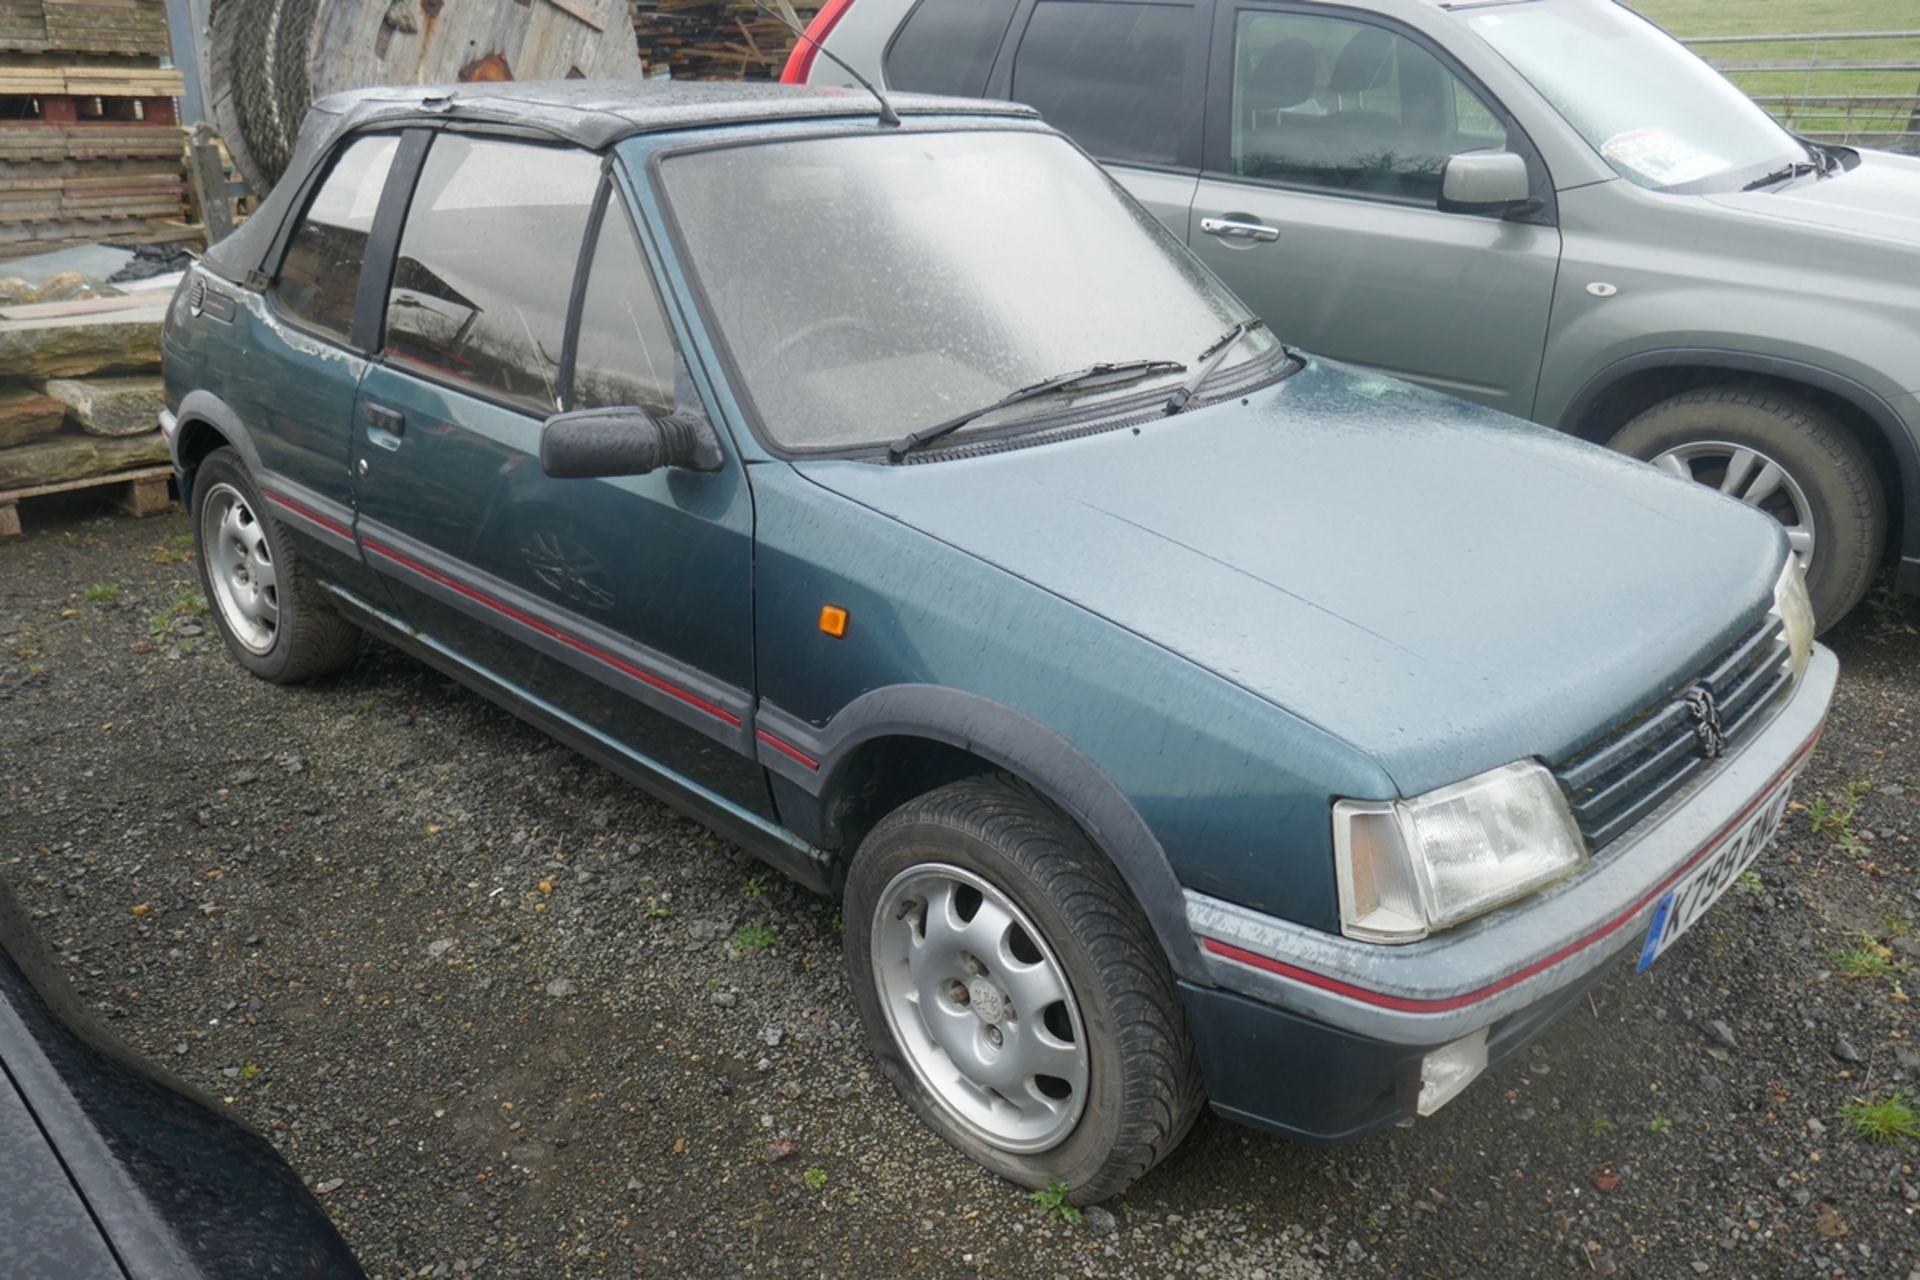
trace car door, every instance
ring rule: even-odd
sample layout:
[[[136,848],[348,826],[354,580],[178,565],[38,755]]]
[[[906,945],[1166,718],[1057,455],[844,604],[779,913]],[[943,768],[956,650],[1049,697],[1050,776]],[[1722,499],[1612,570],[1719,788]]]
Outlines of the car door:
[[[323,575],[357,591],[380,590],[352,544],[351,424],[360,381],[368,367],[366,337],[355,328],[369,239],[404,137],[399,133],[354,136],[341,144],[297,220],[291,224],[272,279],[258,305],[238,310],[231,323],[251,325],[252,332],[233,346],[245,357],[230,363],[231,376],[222,389],[229,404],[246,425],[258,457],[258,482],[280,525],[297,534]]]
[[[1026,102],[1100,161],[1123,187],[1179,235],[1185,236],[1199,169],[1212,0],[1170,3],[1159,0],[1033,0],[1014,15],[1005,49],[992,71],[987,96]]]
[[[369,560],[395,583],[407,622],[435,645],[566,727],[757,813],[768,811],[764,778],[750,754],[752,508],[742,467],[730,454],[713,472],[672,469],[616,479],[554,479],[541,469],[539,443],[544,419],[562,409],[636,403],[655,413],[708,417],[677,351],[633,226],[601,157],[577,149],[447,132],[436,138],[422,165],[393,263],[380,356],[362,382],[355,432],[359,532]]]
[[[1282,337],[1319,353],[1390,373],[1522,415],[1532,412],[1561,241],[1551,214],[1552,184],[1530,142],[1497,102],[1422,37],[1351,10],[1242,3],[1222,5],[1216,18],[1204,172],[1196,190],[1188,243]],[[1514,150],[1527,159],[1540,209],[1509,219],[1440,209],[1442,165],[1454,153]]]

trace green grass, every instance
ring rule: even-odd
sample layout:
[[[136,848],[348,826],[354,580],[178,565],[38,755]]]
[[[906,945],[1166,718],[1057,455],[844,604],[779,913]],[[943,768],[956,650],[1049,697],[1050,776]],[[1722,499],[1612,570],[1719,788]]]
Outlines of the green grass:
[[[1873,978],[1902,974],[1907,970],[1906,962],[1895,960],[1893,951],[1872,934],[1863,931],[1856,935],[1855,942],[1832,955],[1833,962],[1840,971],[1852,977]]]
[[[1031,1199],[1041,1206],[1044,1215],[1057,1217],[1069,1223],[1078,1223],[1083,1217],[1081,1210],[1070,1202],[1071,1189],[1066,1183],[1058,1179],[1053,1179],[1043,1188],[1032,1193]]]
[[[83,600],[90,603],[105,603],[113,601],[119,597],[119,590],[116,586],[102,583],[90,585],[83,590],[82,595]]]
[[[823,1169],[815,1165],[804,1170],[802,1177],[805,1184],[812,1190],[817,1192],[824,1189],[828,1181],[828,1173]]]
[[[208,612],[207,600],[197,591],[189,589],[181,593],[169,607],[152,618],[150,624],[151,633],[156,636],[162,635],[169,630],[176,619],[194,617]]]
[[[1871,1143],[1884,1145],[1912,1139],[1920,1139],[1920,1116],[1904,1096],[1892,1095],[1878,1102],[1859,1101],[1845,1106],[1840,1110],[1840,1118],[1859,1136]]]
[[[1757,871],[1750,869],[1741,873],[1737,878],[1735,884],[1739,891],[1750,894],[1757,894],[1765,892],[1765,885],[1764,881]]]
[[[769,886],[768,878],[760,875],[755,875],[744,880],[741,887],[742,893],[749,898],[759,898],[765,894]]]
[[[1672,1129],[1673,1122],[1668,1116],[1657,1114],[1647,1122],[1647,1129],[1654,1133],[1666,1133]]]
[[[1857,851],[1862,847],[1854,823],[1862,803],[1872,789],[1871,781],[1858,779],[1848,783],[1840,790],[1829,795],[1816,796],[1806,805],[1806,814],[1815,831],[1846,851]]]
[[[744,925],[733,934],[731,944],[737,951],[750,954],[771,946],[776,940],[777,935],[773,927],[763,924]]]
[[[1601,1136],[1616,1129],[1617,1125],[1612,1119],[1603,1113],[1596,1113],[1583,1126],[1587,1134],[1591,1136]]]
[[[1775,0],[1644,0],[1639,10],[1678,36],[1765,34],[1819,34],[1858,31],[1920,31],[1920,16],[1911,0],[1802,0],[1790,6]],[[1744,90],[1754,95],[1920,95],[1920,71],[1868,72],[1822,70],[1811,72],[1732,72],[1729,77]],[[1711,62],[1826,61],[1877,63],[1920,63],[1920,38],[1902,40],[1702,46],[1695,49]],[[1832,123],[1805,119],[1801,126],[1816,130],[1835,127]]]

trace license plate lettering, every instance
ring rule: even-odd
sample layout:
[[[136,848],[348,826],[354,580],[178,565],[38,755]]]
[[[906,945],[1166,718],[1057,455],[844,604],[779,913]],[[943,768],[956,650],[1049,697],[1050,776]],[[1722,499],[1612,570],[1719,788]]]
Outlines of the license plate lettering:
[[[1776,833],[1785,814],[1794,778],[1786,778],[1744,824],[1661,898],[1654,911],[1636,969],[1643,972],[1694,923],[1698,920],[1756,859]]]

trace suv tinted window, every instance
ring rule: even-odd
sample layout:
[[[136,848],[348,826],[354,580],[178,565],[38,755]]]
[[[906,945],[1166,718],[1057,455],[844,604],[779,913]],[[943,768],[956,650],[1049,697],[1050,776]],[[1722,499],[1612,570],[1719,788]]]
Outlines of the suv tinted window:
[[[883,65],[887,86],[904,90],[976,97],[984,95],[992,63],[1015,8],[1015,0],[920,0],[886,52]]]
[[[349,335],[366,242],[398,141],[397,136],[370,136],[353,140],[341,151],[290,241],[271,291],[279,310],[293,319],[345,341]]]
[[[1424,47],[1386,28],[1348,20],[1283,12],[1242,11],[1237,18],[1230,163],[1234,174],[1437,204],[1442,166],[1449,157],[1462,152],[1507,149],[1507,131],[1486,104]]]
[[[1043,0],[1034,8],[1016,53],[1012,73],[1011,98],[1037,108],[1045,118],[1101,160],[1172,165],[1200,103],[1199,85],[1193,81],[1191,50],[1197,38],[1194,9],[1186,6],[1108,2],[1084,3],[1067,0]]]
[[[679,397],[678,360],[669,324],[631,225],[616,196],[605,213],[591,262],[579,326],[570,409],[635,404],[660,417],[684,407],[699,413],[697,399],[690,393]]]
[[[396,262],[386,317],[386,352],[443,379],[470,385],[485,394],[544,415],[557,410],[556,388],[567,304],[590,205],[600,177],[600,159],[583,151],[446,134],[436,137],[418,180]]]

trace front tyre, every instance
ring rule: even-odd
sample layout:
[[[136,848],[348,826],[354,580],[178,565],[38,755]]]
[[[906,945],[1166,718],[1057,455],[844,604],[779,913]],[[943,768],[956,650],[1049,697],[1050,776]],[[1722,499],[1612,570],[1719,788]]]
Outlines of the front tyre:
[[[1833,626],[1862,598],[1880,561],[1885,539],[1885,498],[1868,456],[1833,416],[1806,402],[1757,389],[1722,387],[1688,392],[1657,404],[1630,421],[1610,442],[1612,448],[1662,467],[1676,476],[1706,484],[1776,518],[1786,530],[1791,545],[1806,567],[1808,591],[1820,632]]]
[[[977,1163],[1025,1187],[1065,1183],[1075,1203],[1097,1203],[1123,1190],[1172,1150],[1190,1127],[1203,1101],[1198,1068],[1174,980],[1150,928],[1112,865],[1075,826],[1026,787],[1005,776],[959,781],[911,801],[880,822],[862,843],[848,874],[842,919],[854,991],[870,1044],[889,1078],[921,1120]]]
[[[281,529],[265,517],[261,496],[232,448],[219,448],[205,457],[194,475],[191,516],[197,569],[215,624],[234,657],[253,674],[272,683],[295,683],[338,671],[353,660],[359,632],[335,611]]]

